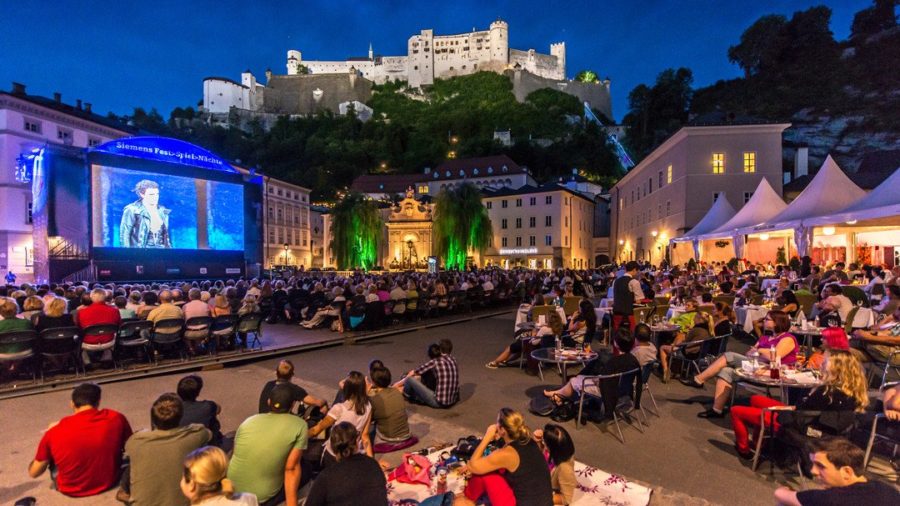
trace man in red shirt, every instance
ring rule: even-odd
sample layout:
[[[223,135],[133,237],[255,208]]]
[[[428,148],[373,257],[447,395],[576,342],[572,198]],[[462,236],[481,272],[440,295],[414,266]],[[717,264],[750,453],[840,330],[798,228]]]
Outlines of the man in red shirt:
[[[113,324],[118,326],[121,322],[121,317],[117,307],[106,304],[107,294],[105,290],[100,288],[96,288],[91,291],[90,296],[92,303],[88,306],[78,311],[76,317],[78,326],[82,329],[95,325]],[[104,344],[112,341],[115,337],[115,333],[111,333],[94,336],[89,336],[84,342],[91,345]]]
[[[101,388],[94,383],[83,383],[72,391],[71,404],[74,414],[66,417],[49,427],[40,442],[35,457],[28,470],[30,477],[37,478],[49,468],[57,489],[63,494],[74,497],[81,497],[99,494],[118,484],[124,444],[132,434],[132,430],[126,418],[115,410],[99,409]]]

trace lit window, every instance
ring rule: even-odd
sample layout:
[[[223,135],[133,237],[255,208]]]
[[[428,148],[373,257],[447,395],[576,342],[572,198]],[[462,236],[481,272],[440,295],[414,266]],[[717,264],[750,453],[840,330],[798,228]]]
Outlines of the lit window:
[[[724,174],[725,170],[725,157],[724,153],[713,153],[712,165],[714,174]]]
[[[619,200],[619,209],[620,211],[623,210],[624,206],[624,200],[625,199],[621,198]]]
[[[745,173],[756,173],[756,152],[743,152],[743,169]]]
[[[429,186],[427,185],[419,185],[418,188],[418,193],[423,194],[428,194],[429,192]]]
[[[670,184],[672,182],[673,176],[673,167],[670,163],[667,167],[666,184]]]

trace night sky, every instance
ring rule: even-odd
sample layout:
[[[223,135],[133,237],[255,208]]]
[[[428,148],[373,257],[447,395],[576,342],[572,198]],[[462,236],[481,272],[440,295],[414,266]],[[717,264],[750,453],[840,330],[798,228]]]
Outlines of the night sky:
[[[838,40],[846,39],[854,13],[872,4],[869,0],[814,1],[804,0],[554,1],[329,1],[118,1],[62,0],[56,1],[0,0],[0,90],[10,90],[12,80],[26,84],[28,93],[49,96],[58,90],[68,104],[79,98],[92,103],[96,112],[130,113],[134,106],[155,107],[166,117],[175,106],[195,106],[202,97],[202,78],[215,75],[239,81],[241,72],[250,68],[261,82],[267,67],[283,75],[287,49],[299,49],[307,60],[326,60],[365,55],[371,41],[377,55],[405,55],[407,38],[425,28],[433,28],[438,35],[486,29],[498,16],[510,24],[510,47],[549,53],[550,42],[566,41],[569,78],[587,67],[612,80],[613,112],[618,121],[626,113],[628,92],[639,83],[651,83],[661,70],[684,65],[693,70],[697,87],[740,75],[739,69],[727,61],[727,47],[737,43],[743,30],[763,14],[778,13],[789,16],[795,11],[825,3],[833,9],[832,30]]]

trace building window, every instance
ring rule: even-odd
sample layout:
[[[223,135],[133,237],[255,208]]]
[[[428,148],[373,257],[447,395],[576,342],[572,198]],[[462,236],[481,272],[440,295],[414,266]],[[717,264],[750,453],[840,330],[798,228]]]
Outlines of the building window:
[[[522,246],[522,239],[519,235],[519,237],[516,237],[516,246],[518,247]]]
[[[523,199],[520,198],[516,199],[516,207],[522,207],[522,200]]]
[[[30,200],[26,205],[26,224],[32,224],[33,222],[33,204]]]
[[[277,194],[278,196],[282,196],[283,194],[283,192],[281,188],[278,188],[277,190]]]
[[[667,201],[666,204],[666,216],[670,216],[671,214],[671,201]]]
[[[653,190],[653,181],[651,177],[648,181],[648,194],[652,194]]]
[[[743,169],[745,173],[756,173],[756,152],[743,152]]]
[[[568,216],[565,216],[564,219],[564,227],[568,227],[569,225],[569,223]]]
[[[546,196],[545,199],[545,204],[549,205],[552,204],[552,196]]]
[[[548,226],[552,226],[552,216],[546,216],[545,219],[545,226],[550,227]]]
[[[658,215],[657,219],[661,219],[662,217],[662,204],[659,204],[658,207]]]
[[[501,227],[502,229],[506,229],[508,228],[507,225],[508,223],[506,218],[504,218],[503,220],[502,218]]]
[[[714,204],[719,198],[724,196],[724,192],[713,192],[712,204],[713,203]]]
[[[536,218],[534,217],[530,217],[529,220],[529,226],[530,228],[534,228],[536,225]]]
[[[529,246],[535,246],[536,244],[536,237],[534,236],[530,236],[529,239]]]
[[[269,228],[268,237],[269,244],[274,244],[275,242],[275,233],[274,228],[270,229]]]
[[[25,118],[23,128],[26,131],[40,134],[42,131],[42,126],[41,122],[33,119]]]
[[[57,128],[57,139],[65,144],[70,145],[73,141],[73,134],[72,130],[68,129],[61,128]]]
[[[568,238],[568,236],[564,236],[564,246],[567,247],[568,247],[569,243]]]
[[[712,166],[714,174],[725,174],[725,157],[724,153],[713,153]]]
[[[429,187],[427,184],[423,184],[418,186],[418,193],[421,194],[428,194],[429,192]]]
[[[508,207],[508,203],[505,199],[501,201],[501,206],[502,208],[506,208]]]
[[[662,188],[662,187],[664,184],[663,171],[659,171],[658,174],[657,184],[658,188]]]
[[[522,227],[522,219],[520,218],[516,218],[516,228],[518,229]]]
[[[670,163],[667,167],[666,184],[670,184],[672,183],[673,175],[673,167]]]
[[[550,235],[546,235],[545,238],[545,245],[547,246],[551,246],[552,244],[552,236]]]
[[[624,206],[624,200],[625,199],[621,198],[619,200],[619,209],[620,211],[623,210]]]
[[[269,207],[268,210],[268,218],[270,219],[274,219],[274,209],[271,207]]]
[[[506,247],[507,245],[507,237],[502,237],[501,244],[502,247]]]
[[[749,201],[752,197],[754,192],[744,192],[743,196],[744,200],[744,204],[748,203]]]
[[[536,205],[536,197],[530,197],[530,205],[532,206]]]
[[[492,209],[492,202],[490,201],[489,200],[486,204],[486,208],[488,209]]]
[[[88,137],[88,147],[93,147],[99,145],[102,141],[98,138],[94,137]]]

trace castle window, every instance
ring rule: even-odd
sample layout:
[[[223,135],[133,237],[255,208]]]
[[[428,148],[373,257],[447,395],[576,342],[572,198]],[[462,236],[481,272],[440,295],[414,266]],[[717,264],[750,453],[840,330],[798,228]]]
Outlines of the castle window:
[[[725,174],[725,157],[724,153],[713,153],[712,164],[713,174]]]

